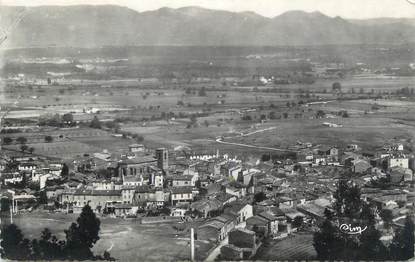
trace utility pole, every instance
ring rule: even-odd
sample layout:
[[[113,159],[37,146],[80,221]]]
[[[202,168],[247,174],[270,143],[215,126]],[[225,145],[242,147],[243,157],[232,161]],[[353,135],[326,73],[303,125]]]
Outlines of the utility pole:
[[[12,195],[12,208],[10,209],[9,207],[10,211],[11,224],[13,224],[13,219],[14,205],[14,195]]]
[[[190,242],[191,252],[191,259],[190,259],[191,261],[195,261],[194,256],[195,256],[194,243],[194,230],[192,227],[190,232],[191,232]]]
[[[13,224],[13,213],[12,209],[8,209],[10,210],[10,223]]]

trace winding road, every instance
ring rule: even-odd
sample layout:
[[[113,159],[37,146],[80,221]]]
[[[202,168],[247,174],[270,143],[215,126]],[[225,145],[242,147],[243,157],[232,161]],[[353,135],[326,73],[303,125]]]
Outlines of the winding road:
[[[269,128],[258,130],[244,134],[242,132],[240,135],[232,137],[220,137],[215,140],[215,142],[222,144],[239,146],[244,147],[259,149],[274,151],[285,152],[295,152],[295,151],[287,149],[259,146],[247,144],[231,142],[222,141],[224,140],[222,139],[229,138],[244,137],[258,133],[269,131],[277,129],[277,127],[271,127]]]

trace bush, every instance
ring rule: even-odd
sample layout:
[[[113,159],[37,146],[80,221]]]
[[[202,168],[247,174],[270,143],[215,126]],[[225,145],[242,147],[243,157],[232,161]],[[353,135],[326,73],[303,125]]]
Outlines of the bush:
[[[18,143],[23,144],[27,143],[27,138],[21,136],[16,139],[16,140]]]
[[[247,121],[251,121],[252,119],[253,118],[249,115],[246,115],[244,116],[240,119]]]
[[[100,222],[90,207],[87,204],[82,210],[82,212],[78,218],[76,223],[72,223],[68,230],[65,230],[66,236],[66,241],[59,241],[56,236],[52,235],[51,231],[47,227],[42,231],[40,240],[34,239],[32,241],[25,239],[20,229],[14,224],[3,226],[1,232],[1,257],[13,260],[22,260],[26,261],[31,260],[90,260],[103,259],[99,256],[94,256],[92,249],[95,243],[99,240]],[[104,259],[109,260],[114,260],[107,251],[104,255]]]
[[[8,145],[12,143],[13,141],[13,139],[9,137],[4,137],[3,140],[3,144]]]
[[[99,120],[97,116],[94,116],[93,120],[91,121],[89,126],[92,128],[99,129],[101,128],[101,122]]]

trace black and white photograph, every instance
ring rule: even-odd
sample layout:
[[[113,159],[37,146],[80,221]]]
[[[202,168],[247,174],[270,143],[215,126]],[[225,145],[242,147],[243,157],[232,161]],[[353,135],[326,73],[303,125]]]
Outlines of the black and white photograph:
[[[77,261],[164,262],[267,261],[414,261],[415,177],[415,0],[0,0],[0,261]]]

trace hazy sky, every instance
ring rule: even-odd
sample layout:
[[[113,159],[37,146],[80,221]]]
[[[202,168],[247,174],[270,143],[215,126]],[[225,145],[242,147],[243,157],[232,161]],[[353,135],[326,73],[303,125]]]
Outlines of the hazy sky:
[[[162,7],[169,7],[176,8],[186,6],[199,6],[207,8],[234,11],[252,11],[268,17],[273,17],[289,10],[320,11],[330,16],[341,16],[345,18],[362,18],[385,17],[406,17],[415,18],[415,0],[0,0],[0,4],[11,5],[62,5],[85,4],[99,5],[100,4],[115,4],[128,7],[140,11],[153,10]]]

